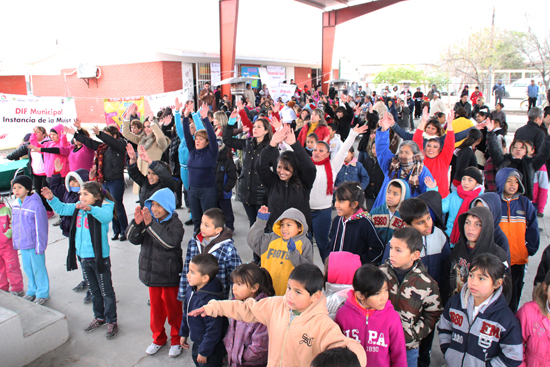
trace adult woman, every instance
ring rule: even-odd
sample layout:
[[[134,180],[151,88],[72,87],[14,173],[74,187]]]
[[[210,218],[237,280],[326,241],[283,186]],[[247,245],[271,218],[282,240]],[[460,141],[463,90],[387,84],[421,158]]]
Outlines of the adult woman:
[[[300,112],[299,116],[296,120],[296,131],[299,132],[300,132],[302,128],[310,119],[310,112],[308,109],[304,109]]]
[[[346,102],[344,102],[344,106],[340,106],[333,110],[329,108],[325,108],[325,112],[329,114],[338,127],[337,131],[340,135],[342,140],[346,140],[350,132],[352,122],[354,116],[354,112],[350,105]],[[343,102],[347,100],[347,98],[343,93],[340,97]]]
[[[128,224],[127,217],[123,202],[125,186],[124,177],[124,167],[126,151],[126,143],[119,131],[116,125],[106,126],[101,133],[96,125],[93,129],[95,135],[102,143],[92,139],[81,129],[80,121],[75,121],[75,126],[77,130],[74,134],[74,139],[80,142],[96,152],[96,157],[92,168],[91,175],[95,174],[95,179],[113,196],[115,203],[115,207],[117,215],[113,217],[112,223],[112,227],[114,235],[110,240],[118,240],[120,235],[120,241],[124,241],[127,239],[125,234]]]
[[[315,133],[318,137],[319,140],[326,141],[330,140],[330,132],[325,121],[324,117],[324,113],[319,109],[314,109],[311,115],[310,121],[302,127],[299,134],[297,139],[299,143],[303,146],[305,146],[307,136],[311,133]]]
[[[465,95],[469,97],[469,89],[468,85],[465,85],[462,91],[461,92],[461,97]]]
[[[301,211],[304,215],[309,229],[312,225],[311,212],[309,203],[310,193],[316,174],[316,169],[310,157],[300,143],[296,141],[295,135],[286,123],[282,128],[273,135],[269,143],[260,154],[260,161],[257,167],[259,177],[267,189],[267,201],[270,214],[266,227],[270,230],[277,219],[284,211],[292,207]],[[293,151],[285,151],[279,156],[278,144],[284,142],[291,146]]]
[[[63,126],[62,124],[58,124],[50,130],[50,137],[51,141],[40,143],[38,140],[39,136],[35,133],[31,134],[29,147],[32,151],[35,148],[66,147],[70,146],[65,135]],[[54,164],[55,161],[58,157],[63,165],[63,169],[61,173],[61,177],[65,177],[70,170],[67,156],[63,156],[59,154],[46,153],[42,153],[44,156],[45,171],[48,183],[49,183],[51,178],[55,171]]]
[[[411,191],[411,197],[415,197],[428,190],[424,181],[426,177],[433,178],[429,170],[423,165],[423,156],[417,144],[412,141],[404,141],[400,146],[396,157],[389,149],[389,129],[393,121],[391,114],[387,114],[379,122],[381,127],[376,132],[376,150],[380,165],[385,177],[383,184],[373,206],[375,208],[383,204],[385,201],[387,186],[390,180],[397,178],[403,179],[409,184]]]
[[[490,114],[490,110],[488,106],[486,105],[485,104],[485,100],[483,97],[479,97],[473,107],[472,117],[475,119],[476,119],[477,115],[480,111],[481,110],[486,110],[486,114],[488,115]]]
[[[312,213],[312,227],[310,227],[315,238],[323,263],[328,254],[329,234],[331,223],[332,203],[334,186],[334,182],[338,173],[343,165],[346,157],[357,136],[362,133],[366,132],[368,127],[357,125],[350,133],[334,157],[330,158],[330,146],[325,141],[318,141],[313,149],[312,158],[316,168],[316,177],[311,190],[310,201],[310,206]]]
[[[130,120],[124,120],[122,126],[122,136],[133,143],[144,147],[149,157],[154,161],[161,160],[164,151],[169,147],[170,139],[166,137],[159,126],[153,122],[152,116],[149,116],[143,123],[143,130],[142,134],[138,135],[133,134],[130,129]],[[143,175],[147,175],[148,163],[142,160],[139,156],[136,164]],[[133,194],[139,194],[139,186],[134,183]],[[128,108],[128,113],[132,114],[136,108],[135,104]]]
[[[218,111],[213,114],[213,125],[215,130],[216,136],[221,137],[222,137],[224,131],[228,125],[228,120],[227,115],[223,112]],[[235,120],[235,117],[232,118]]]
[[[455,190],[461,182],[464,169],[468,167],[477,167],[477,160],[475,154],[476,146],[482,141],[482,134],[480,130],[476,129],[471,129],[468,134],[467,138],[463,141],[457,149],[456,156],[456,164],[452,166],[451,173],[452,182],[451,187],[451,191]]]

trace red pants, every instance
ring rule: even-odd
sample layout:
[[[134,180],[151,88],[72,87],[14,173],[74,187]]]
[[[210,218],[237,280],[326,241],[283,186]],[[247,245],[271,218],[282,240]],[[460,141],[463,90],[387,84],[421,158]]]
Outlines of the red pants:
[[[179,345],[180,341],[179,331],[182,320],[182,302],[177,300],[178,286],[173,287],[149,287],[150,305],[150,325],[153,335],[153,343],[159,345],[163,345],[167,342],[167,337],[164,326],[167,318],[171,329],[170,333],[171,339],[171,345]]]
[[[10,246],[7,246],[0,248],[0,290],[9,291],[11,285],[11,291],[19,292],[22,291],[24,286],[22,273],[18,256],[18,251],[13,249],[11,246],[11,239],[10,242]]]

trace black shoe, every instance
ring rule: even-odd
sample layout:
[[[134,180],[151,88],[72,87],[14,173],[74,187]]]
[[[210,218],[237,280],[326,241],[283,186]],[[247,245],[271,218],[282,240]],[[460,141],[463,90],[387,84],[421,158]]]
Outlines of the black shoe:
[[[108,322],[107,327],[108,328],[105,336],[106,339],[110,339],[114,338],[117,334],[118,328],[117,323],[109,323]]]
[[[92,302],[92,295],[90,291],[88,290],[85,297],[84,296],[83,303],[86,304],[90,304],[88,303]]]
[[[126,235],[124,234],[122,234],[119,239],[121,241],[126,241],[127,239]]]
[[[87,285],[85,281],[81,281],[77,286],[72,289],[75,292],[81,292],[87,289]]]
[[[187,220],[184,224],[188,226],[193,225],[193,219],[191,218]]]
[[[537,212],[537,217],[544,217],[544,213],[539,212],[538,214]]]
[[[113,240],[118,240],[119,238],[119,234],[115,234],[111,239],[111,240],[115,241]]]

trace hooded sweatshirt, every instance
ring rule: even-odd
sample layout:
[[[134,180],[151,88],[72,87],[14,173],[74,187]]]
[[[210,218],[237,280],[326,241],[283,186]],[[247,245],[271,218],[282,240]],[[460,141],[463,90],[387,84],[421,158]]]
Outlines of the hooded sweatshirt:
[[[161,189],[166,188],[170,189],[174,193],[176,190],[176,182],[170,173],[165,167],[157,161],[153,161],[148,168],[152,170],[158,177],[158,182],[154,184],[150,184],[147,176],[142,174],[139,169],[137,162],[128,166],[128,172],[133,181],[140,187],[139,198],[140,205],[143,209],[146,200],[150,198],[154,193]]]
[[[497,191],[501,198],[502,212],[502,218],[500,223],[500,227],[508,239],[510,247],[511,265],[522,265],[528,263],[528,257],[534,255],[538,249],[540,244],[540,237],[536,209],[528,198],[523,195],[525,191],[524,187],[521,181],[521,175],[518,170],[510,168],[505,168],[498,171],[496,177]],[[517,177],[519,184],[518,192],[511,199],[507,199],[503,193],[506,180],[512,176]]]
[[[360,209],[347,219],[337,215],[333,220],[331,229],[329,235],[329,248],[331,252],[336,251],[347,251],[359,255],[361,259],[362,264],[371,263],[379,264],[384,250],[384,246],[367,212]]]
[[[79,148],[75,145],[68,145],[68,146],[48,148],[42,148],[40,152],[47,153],[60,154],[60,155],[68,157],[70,171],[76,171],[79,169],[91,170],[96,151],[85,145],[81,145]]]
[[[444,199],[442,201],[442,207],[443,213],[448,213],[448,216],[446,226],[447,228],[446,233],[450,238],[452,232],[454,223],[464,200],[458,194],[457,190],[455,190]],[[478,184],[473,190],[481,189],[480,194],[484,192],[484,188],[482,184]]]
[[[89,171],[84,169],[80,169],[74,172],[69,172],[65,178],[65,182],[63,184],[61,175],[59,173],[52,175],[50,186],[52,192],[62,203],[77,203],[80,199],[80,190],[84,183],[89,181]],[[62,216],[60,227],[64,236],[69,237],[70,227],[72,215]],[[78,191],[72,191],[70,184],[71,178],[73,178],[78,182],[79,186]]]
[[[492,215],[488,208],[482,207],[473,207],[467,212],[462,214],[458,217],[460,236],[458,241],[443,267],[442,280],[440,284],[442,298],[445,303],[451,296],[460,292],[463,286],[467,282],[469,271],[469,267],[473,259],[480,254],[491,253],[497,256],[504,264],[507,269],[510,265],[508,261],[508,256],[505,251],[494,243],[494,223]],[[478,217],[482,223],[482,229],[474,248],[469,250],[464,230],[464,224],[468,215],[472,215]]]
[[[395,230],[403,228],[404,224],[400,217],[398,210],[402,202],[410,197],[410,187],[403,179],[395,179],[388,182],[388,187],[390,182],[397,182],[401,187],[401,197],[396,209],[395,213],[391,215],[385,200],[382,205],[379,206],[372,209],[370,214],[374,225],[383,244],[387,244],[392,237]]]
[[[260,256],[262,265],[271,274],[276,295],[284,295],[286,291],[289,275],[295,267],[301,264],[313,264],[313,247],[309,239],[307,238],[308,228],[305,217],[298,209],[290,208],[283,212],[273,225],[273,232],[265,234],[264,229],[268,220],[270,215],[259,213],[256,221],[249,231],[247,239],[249,245],[253,252]],[[301,224],[302,230],[288,241],[282,239],[281,226],[282,219],[291,219]]]
[[[58,134],[59,138],[57,142],[49,141],[42,144],[38,141],[36,135],[32,134],[30,139],[30,143],[35,146],[39,148],[54,148],[71,147],[64,132],[63,124],[59,124],[52,128]],[[67,156],[56,154],[44,153],[44,157],[45,171],[47,177],[51,177],[55,172],[55,161],[58,157],[63,165],[63,168],[61,172],[61,176],[64,177],[70,172],[70,166],[69,161]]]
[[[362,345],[366,352],[367,356],[367,366],[380,367],[406,367],[407,363],[404,332],[399,314],[395,310],[390,301],[388,300],[383,310],[376,310],[369,316],[366,309],[357,301],[354,290],[349,290],[347,299],[345,303],[338,311],[335,321],[340,327],[345,336],[354,338]]]
[[[446,306],[438,327],[441,350],[449,367],[519,366],[523,358],[523,351],[521,327],[518,320],[508,306],[501,287],[485,302],[480,305],[477,315],[474,316],[474,300],[467,283],[462,289],[460,293],[453,296]]]
[[[35,193],[26,197],[22,203],[18,198],[12,206],[12,236],[14,249],[19,250],[35,249],[36,254],[43,254],[47,246],[48,238],[48,220],[46,210],[39,195]]]
[[[470,207],[471,208],[475,207],[478,202],[482,202],[485,207],[489,208],[493,216],[494,226],[494,239],[495,243],[505,251],[509,259],[509,263],[511,263],[509,242],[507,237],[500,226],[502,215],[502,201],[500,197],[497,193],[493,192],[488,192],[483,194],[482,194],[476,198],[471,202]]]
[[[346,300],[348,295],[347,296],[349,290],[353,289],[353,278],[356,270],[360,268],[362,264],[359,255],[344,251],[340,251],[336,252],[331,252],[328,257],[328,266],[326,275],[325,290],[324,294],[327,300],[327,308],[329,312],[329,316],[334,320],[337,311]]]
[[[160,221],[152,215],[152,221],[147,226],[143,221],[137,225],[134,219],[128,226],[127,235],[130,242],[135,245],[141,245],[139,260],[139,278],[147,287],[177,287],[183,267],[182,251],[181,244],[184,233],[183,225],[175,210],[175,199],[174,194],[169,188],[164,188],[155,192],[144,204],[150,211],[153,200],[161,205],[169,215]]]
[[[242,321],[252,323],[259,322],[267,326],[269,339],[267,366],[296,367],[310,366],[315,356],[329,348],[340,347],[346,347],[356,354],[362,367],[366,366],[367,361],[364,349],[358,342],[344,336],[336,323],[330,319],[326,306],[325,296],[321,294],[320,298],[300,314],[291,319],[291,312],[285,297],[270,297],[257,301],[251,298],[244,301],[212,301],[204,307],[206,314],[215,317],[223,316]]]

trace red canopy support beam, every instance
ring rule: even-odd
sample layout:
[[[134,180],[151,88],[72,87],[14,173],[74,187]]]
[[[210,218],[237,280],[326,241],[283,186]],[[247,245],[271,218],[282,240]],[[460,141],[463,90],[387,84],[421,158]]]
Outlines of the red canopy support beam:
[[[220,66],[221,80],[229,78],[233,76],[233,69],[235,64],[236,44],[238,17],[239,0],[219,0],[220,32]],[[231,101],[230,84],[222,85],[222,96],[226,94],[230,97]]]
[[[323,19],[322,40],[322,89],[325,94],[328,94],[329,84],[324,83],[332,78],[332,64],[334,45],[336,26],[353,19],[405,0],[379,0],[340,9],[333,10],[322,14]]]

